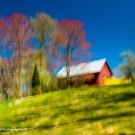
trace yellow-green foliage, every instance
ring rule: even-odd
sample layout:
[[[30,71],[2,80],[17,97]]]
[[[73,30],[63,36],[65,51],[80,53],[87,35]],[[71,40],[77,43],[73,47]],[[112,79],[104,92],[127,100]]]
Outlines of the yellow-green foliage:
[[[124,79],[123,77],[121,78],[116,78],[114,77],[110,78],[104,77],[104,85],[114,85],[127,83],[131,83],[131,79]]]
[[[57,83],[53,76],[49,74],[44,73],[40,73],[41,87],[44,94],[44,92],[55,91],[57,88]]]

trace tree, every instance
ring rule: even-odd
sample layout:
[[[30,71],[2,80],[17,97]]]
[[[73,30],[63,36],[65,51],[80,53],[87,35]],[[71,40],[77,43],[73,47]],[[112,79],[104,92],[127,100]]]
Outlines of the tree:
[[[53,19],[48,15],[44,13],[38,13],[36,17],[37,18],[31,18],[31,24],[34,32],[35,38],[37,38],[38,41],[40,46],[39,49],[40,47],[40,67],[42,72],[43,70],[43,63],[45,63],[44,56],[44,54],[46,58],[47,56],[47,40],[49,40],[53,33],[54,33],[56,25],[56,21]]]
[[[23,55],[24,57],[24,52],[27,52],[27,49],[29,45],[29,42],[31,38],[31,28],[26,16],[24,14],[20,13],[15,13],[5,18],[1,18],[0,21],[0,37],[1,45],[0,43],[3,53],[1,53],[1,57],[6,57],[7,62],[9,66],[8,65],[8,70],[10,70],[10,73],[12,77],[12,92],[15,93],[15,79],[16,77],[18,81],[19,79],[19,82],[15,97],[20,97],[19,91],[20,93],[21,89],[21,83],[22,67],[24,62]]]
[[[8,69],[7,66],[6,61],[2,60],[0,60],[0,86],[1,86],[0,90],[4,95],[4,99],[7,100],[9,99],[9,91],[10,83],[11,79],[7,69]]]
[[[120,58],[124,59],[123,60],[123,62],[119,67],[120,71],[121,71],[126,79],[131,79],[133,81],[135,78],[135,56],[133,52],[131,51],[126,51],[128,52],[123,52],[120,54]]]
[[[32,79],[32,95],[36,95],[42,93],[41,91],[40,80],[39,73],[37,67],[37,65],[35,65],[33,74]]]
[[[9,31],[8,33],[10,38],[10,42],[14,43],[9,46],[11,47],[12,45],[13,49],[12,47],[13,52],[14,64],[17,65],[18,70],[19,71],[15,73],[18,75],[19,85],[19,89],[21,92],[21,83],[22,69],[24,61],[24,53],[28,52],[27,51],[28,46],[30,46],[29,43],[31,39],[31,28],[30,23],[29,23],[27,18],[24,14],[20,13],[16,13],[12,15],[11,15],[7,18],[7,22]],[[21,96],[23,95],[21,94],[20,94]]]
[[[9,31],[10,31],[8,26],[7,23],[7,19],[5,18],[0,18],[0,48],[1,64],[1,77],[4,78],[7,76],[7,73],[10,73],[12,80],[11,78],[12,82],[11,85],[12,89],[12,93],[14,93],[13,83],[14,79],[14,75],[13,73],[15,69],[15,66],[13,60],[11,60],[12,48],[11,50],[12,46],[11,48],[10,36]],[[3,83],[5,83],[5,81],[3,81],[7,79],[4,79],[2,82]],[[8,77],[8,85],[10,81]],[[7,58],[5,59],[3,59],[3,56]],[[7,71],[8,72],[3,72],[3,71]],[[6,67],[5,65],[6,62]],[[9,74],[8,75],[9,77]],[[5,90],[5,87],[4,88]]]
[[[57,56],[58,58],[58,60],[66,66],[67,81],[67,85],[69,85],[70,79],[70,65],[74,63],[78,63],[82,61],[87,61],[86,59],[90,60],[91,54],[90,48],[92,44],[92,42],[87,42],[86,37],[86,32],[84,28],[84,24],[81,21],[77,20],[71,21],[68,19],[64,19],[57,24],[57,29],[56,33],[53,37],[52,50],[51,50],[53,55],[55,56],[55,60]]]
[[[37,52],[30,48],[29,51],[30,52],[26,52],[24,57],[25,59],[23,68],[24,72],[23,76],[24,78],[23,85],[25,89],[25,96],[31,95],[30,94],[31,86],[31,82],[33,74],[33,71],[30,69],[34,69],[35,64],[36,62],[39,66],[38,62],[39,64],[39,56],[38,52]]]

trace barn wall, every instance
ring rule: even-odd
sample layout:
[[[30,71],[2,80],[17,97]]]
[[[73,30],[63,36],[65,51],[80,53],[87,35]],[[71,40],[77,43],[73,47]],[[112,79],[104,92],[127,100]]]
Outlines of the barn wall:
[[[99,85],[104,85],[104,76],[108,77],[109,79],[112,75],[106,63],[105,63],[99,75],[99,79],[98,77],[99,81]]]
[[[94,78],[94,74],[84,74],[86,75],[81,75],[75,76],[70,78],[70,81],[71,85],[83,85],[88,82],[93,80]],[[59,87],[60,86],[64,84],[65,86],[66,84],[66,78],[59,78],[57,79],[58,83]]]
[[[84,75],[80,75],[72,77],[71,76],[71,81],[75,81],[79,79],[77,78],[80,78],[82,80],[80,81],[91,80],[94,78],[94,74],[86,74]]]
[[[100,77],[99,79],[100,73],[94,75],[96,75],[96,80],[94,84],[92,85],[99,85],[100,83]]]

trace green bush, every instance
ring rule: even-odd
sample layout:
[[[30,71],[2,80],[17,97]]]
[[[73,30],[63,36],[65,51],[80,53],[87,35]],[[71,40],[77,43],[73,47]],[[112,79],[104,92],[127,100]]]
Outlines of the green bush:
[[[41,86],[37,86],[39,85],[32,87],[31,95],[32,94],[33,95],[37,95],[42,93],[42,91]]]
[[[56,80],[55,80],[53,75],[47,74],[43,73],[45,74],[41,73],[43,74],[40,74],[41,86],[42,92],[44,93],[53,91],[57,90],[57,84]]]

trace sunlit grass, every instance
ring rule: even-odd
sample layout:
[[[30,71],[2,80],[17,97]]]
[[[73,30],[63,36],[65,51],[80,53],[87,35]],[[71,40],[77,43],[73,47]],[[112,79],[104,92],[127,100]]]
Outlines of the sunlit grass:
[[[134,134],[135,124],[135,84],[123,84],[123,85],[100,87],[85,87],[74,89],[66,90],[62,90],[54,92],[47,93],[37,96],[24,99],[20,102],[14,101],[6,101],[0,103],[0,128],[9,128],[13,131],[0,131],[0,134],[7,135],[15,134],[20,135],[20,134],[25,135],[29,134],[36,135],[46,134],[51,135],[78,135],[115,134]],[[24,128],[24,131],[19,130],[15,132],[15,128],[19,128],[23,130]]]

